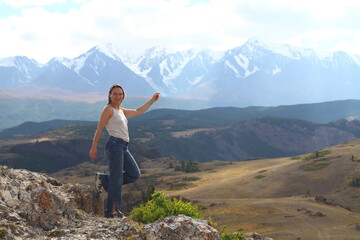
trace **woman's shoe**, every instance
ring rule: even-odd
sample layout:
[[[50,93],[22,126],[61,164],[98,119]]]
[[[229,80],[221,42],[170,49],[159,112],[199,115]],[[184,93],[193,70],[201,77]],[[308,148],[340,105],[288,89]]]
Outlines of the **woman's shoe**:
[[[123,213],[119,211],[116,211],[111,214],[111,218],[124,218],[124,214]]]

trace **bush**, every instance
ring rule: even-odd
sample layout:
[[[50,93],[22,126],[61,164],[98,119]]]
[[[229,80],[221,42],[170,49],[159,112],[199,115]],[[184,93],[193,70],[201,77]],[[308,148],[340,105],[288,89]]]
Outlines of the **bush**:
[[[239,233],[234,233],[230,234],[224,233],[224,232],[227,227],[226,224],[219,233],[221,238],[223,239],[221,240],[241,240],[245,239],[245,236],[243,234]]]
[[[157,220],[164,218],[168,216],[183,214],[193,218],[200,218],[200,211],[198,207],[189,202],[185,202],[180,198],[176,198],[169,200],[167,195],[159,191],[155,191],[152,196],[152,199],[147,202],[139,207],[135,208],[131,211],[131,215],[134,220],[141,222],[145,224],[154,222]]]
[[[196,181],[200,179],[201,178],[195,177],[183,177],[183,179],[181,180],[186,181]]]
[[[264,175],[258,175],[254,177],[257,179],[261,179],[265,177]]]
[[[350,184],[352,186],[360,187],[360,178],[356,177],[353,177],[353,178]]]
[[[197,172],[199,171],[198,164],[197,162],[194,162],[190,160],[191,161],[181,161],[181,166],[175,166],[174,171],[182,171],[188,173]]]
[[[326,155],[332,153],[328,150],[319,150],[321,151],[316,151],[312,153],[309,154],[302,159],[305,161],[306,161],[319,158],[324,157]]]
[[[306,165],[301,165],[299,168],[304,171],[312,171],[319,170],[328,166],[330,164],[326,163],[322,163],[312,162],[314,163],[304,164]]]
[[[5,228],[1,228],[0,231],[0,238],[2,239],[6,237],[7,233],[7,229]]]

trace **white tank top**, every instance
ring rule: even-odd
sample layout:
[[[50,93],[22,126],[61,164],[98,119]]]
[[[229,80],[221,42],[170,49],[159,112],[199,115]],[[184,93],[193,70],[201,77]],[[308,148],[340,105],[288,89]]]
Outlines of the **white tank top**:
[[[122,109],[121,108],[118,110],[112,107],[111,108],[113,109],[113,113],[112,117],[108,120],[105,126],[110,136],[123,139],[124,141],[129,142],[128,122],[127,118],[126,118]]]

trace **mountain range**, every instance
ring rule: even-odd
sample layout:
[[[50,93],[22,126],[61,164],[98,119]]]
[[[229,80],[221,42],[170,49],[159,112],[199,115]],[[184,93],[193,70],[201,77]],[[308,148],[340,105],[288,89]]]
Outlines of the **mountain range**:
[[[22,56],[11,57],[0,59],[0,88],[6,92],[19,91],[24,94],[45,91],[53,91],[61,89],[73,94],[96,93],[105,94],[111,84],[116,83],[123,85],[128,95],[144,96],[159,91],[163,96],[187,99],[196,99],[205,101],[211,106],[268,106],[329,101],[343,99],[360,99],[360,86],[357,82],[360,78],[360,56],[342,52],[334,52],[324,56],[320,55],[311,49],[301,49],[285,44],[265,43],[256,39],[251,39],[241,46],[218,53],[209,50],[193,49],[182,51],[172,51],[163,47],[152,47],[139,56],[133,57],[121,51],[113,44],[97,45],[74,59],[62,58],[54,58],[45,64],[40,64],[35,60]]]
[[[179,160],[205,162],[214,160],[229,161],[239,161],[256,158],[293,156],[318,150],[322,148],[360,137],[360,121],[355,119],[344,119],[324,124],[312,123],[304,120],[269,117],[262,117],[239,122],[239,116],[233,115],[234,109],[228,108],[214,108],[212,109],[193,111],[155,110],[134,121],[129,121],[129,127],[132,152],[141,165],[144,159],[163,157],[173,157]],[[88,153],[96,126],[96,122],[54,120],[43,122],[27,122],[15,127],[0,131],[0,163],[16,168],[24,168],[35,171],[55,172],[63,168],[70,167],[89,160]],[[107,137],[105,132],[99,142],[98,160],[103,160],[103,153],[102,149]],[[217,118],[210,118],[211,115],[224,116]]]

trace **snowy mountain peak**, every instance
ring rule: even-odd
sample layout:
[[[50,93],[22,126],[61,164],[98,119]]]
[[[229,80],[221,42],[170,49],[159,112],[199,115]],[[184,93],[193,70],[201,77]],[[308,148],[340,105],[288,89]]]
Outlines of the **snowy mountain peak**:
[[[0,67],[10,68],[14,68],[24,76],[28,80],[35,76],[38,72],[42,66],[41,64],[36,61],[32,59],[30,59],[24,56],[16,56],[14,57],[9,57],[1,59],[0,60]],[[23,80],[19,80],[20,82],[24,82]]]
[[[257,51],[259,49],[266,49],[266,45],[261,41],[257,39],[253,38],[251,38],[241,47],[242,51],[243,51],[250,55],[253,55],[255,51]]]
[[[250,39],[241,47],[243,52],[244,51],[248,53],[247,54],[253,55],[257,53],[261,53],[265,50],[269,50],[270,51],[284,56],[292,59],[296,59],[298,60],[302,58],[311,57],[316,57],[317,59],[317,55],[314,50],[310,49],[304,49],[287,44],[282,43],[270,42],[261,41],[257,39]]]
[[[346,65],[350,66],[350,65],[354,66],[355,65],[360,66],[360,57],[357,55],[352,55],[347,53],[343,51],[336,51],[338,52],[334,52],[326,59],[335,67],[341,67]]]
[[[45,66],[56,65],[54,64],[59,65],[65,65],[65,66],[67,65],[63,63],[67,63],[69,60],[67,58],[59,57],[54,57],[48,61]]]
[[[16,56],[14,57],[9,57],[1,59],[0,60],[0,66],[5,67],[18,67],[25,64],[31,64],[35,65],[39,67],[41,67],[41,64],[36,61],[37,60],[30,59],[24,56]]]
[[[156,47],[152,47],[146,50],[144,55],[146,58],[157,59],[162,58],[171,53],[170,52],[167,48],[166,48],[163,46],[154,46]]]
[[[104,43],[106,44],[101,44],[96,46],[96,47],[93,49],[101,52],[107,56],[115,60],[121,60],[121,56],[126,55],[120,50],[121,49],[114,44],[112,43]]]

